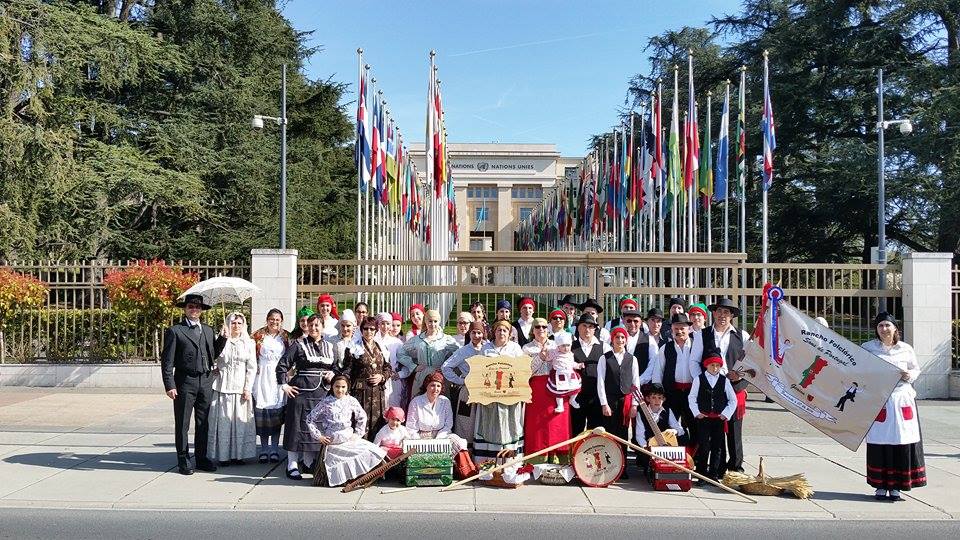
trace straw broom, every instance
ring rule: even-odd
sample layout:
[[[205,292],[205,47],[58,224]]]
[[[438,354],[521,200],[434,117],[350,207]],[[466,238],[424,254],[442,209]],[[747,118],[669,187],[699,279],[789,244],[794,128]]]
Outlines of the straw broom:
[[[807,499],[813,495],[814,491],[802,473],[783,477],[769,477],[764,474],[763,460],[761,456],[757,477],[737,472],[727,472],[723,479],[723,484],[754,495],[774,496],[788,492],[801,499]]]

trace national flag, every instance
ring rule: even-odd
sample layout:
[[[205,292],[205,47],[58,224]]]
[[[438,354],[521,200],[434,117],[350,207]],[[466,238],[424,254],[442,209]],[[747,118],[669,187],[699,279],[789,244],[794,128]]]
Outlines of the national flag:
[[[381,156],[380,145],[381,138],[379,132],[380,126],[380,114],[381,108],[379,95],[375,95],[373,105],[373,115],[371,119],[372,126],[371,163],[372,167],[371,171],[375,192],[375,199],[379,201],[380,193],[382,186],[380,176],[380,160]]]
[[[668,172],[667,178],[668,192],[670,195],[671,201],[680,196],[682,189],[681,184],[682,180],[680,166],[679,131],[679,112],[677,75],[675,71],[675,80],[673,100],[673,106],[668,144],[668,151],[669,155],[667,164]]]
[[[384,205],[388,205],[390,198],[390,189],[395,178],[396,156],[395,158],[396,148],[396,143],[394,139],[395,134],[394,121],[391,119],[387,121],[386,130],[385,148],[384,171],[384,187],[380,195],[380,202]]]
[[[761,127],[763,142],[763,190],[768,191],[772,184],[774,172],[773,161],[773,152],[776,148],[775,127],[773,110],[769,87],[769,77],[768,58],[765,52],[764,57],[764,98],[763,113],[761,121]]]
[[[710,126],[710,121],[709,116],[711,112],[708,101],[707,114],[708,116],[705,128],[705,138],[703,152],[703,165],[700,169],[699,182],[698,190],[702,197],[703,205],[704,209],[708,206],[713,195],[714,187],[714,183],[712,165],[712,144],[711,133],[709,132]]]
[[[360,192],[365,192],[368,188],[371,177],[371,154],[370,127],[370,121],[367,109],[367,84],[365,70],[363,70],[360,78],[357,115],[357,124],[355,161],[359,171],[359,188]]]
[[[697,108],[694,93],[693,71],[692,64],[692,55],[688,55],[688,105],[687,109],[688,115],[685,125],[684,156],[684,186],[685,190],[691,190],[697,177],[697,173],[699,169],[699,154],[700,150],[699,137],[699,130],[697,120]]]
[[[744,189],[746,181],[746,143],[745,120],[745,70],[741,70],[741,78],[738,96],[738,113],[736,131],[737,148],[736,157],[736,177],[733,192],[735,198],[739,199]]]
[[[431,67],[428,79],[428,89],[426,125],[425,150],[425,169],[427,177],[427,183],[428,189],[435,189],[431,183],[437,181],[434,177],[434,167],[436,146],[434,141],[438,134],[438,119],[435,114],[436,110],[435,105],[435,93],[436,75],[435,70]],[[437,188],[437,196],[439,196],[439,191]]]
[[[721,120],[718,137],[718,149],[714,193],[714,200],[719,201],[727,198],[728,180],[729,140],[729,81],[726,86],[726,91],[722,109]]]

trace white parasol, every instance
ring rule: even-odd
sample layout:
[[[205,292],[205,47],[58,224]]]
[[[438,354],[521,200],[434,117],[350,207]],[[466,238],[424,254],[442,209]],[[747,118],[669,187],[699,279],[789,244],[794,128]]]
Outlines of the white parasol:
[[[202,296],[205,303],[209,305],[229,303],[243,303],[261,291],[256,285],[242,278],[218,276],[199,282],[190,288],[177,298],[181,300],[189,294],[196,294]]]

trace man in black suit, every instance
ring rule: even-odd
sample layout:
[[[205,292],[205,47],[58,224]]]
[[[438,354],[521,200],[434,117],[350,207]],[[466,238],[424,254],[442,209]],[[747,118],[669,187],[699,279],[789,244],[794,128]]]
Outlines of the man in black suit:
[[[166,393],[173,401],[175,418],[175,441],[179,473],[186,475],[192,474],[194,466],[190,459],[188,437],[191,414],[195,423],[194,446],[197,468],[211,472],[217,470],[216,463],[207,459],[208,411],[212,397],[213,366],[226,341],[223,337],[216,338],[213,328],[200,322],[200,314],[209,307],[200,295],[190,294],[176,305],[184,309],[184,319],[165,330],[161,358],[162,375]]]
[[[646,315],[647,333],[642,333],[637,340],[634,349],[631,353],[637,361],[640,374],[643,374],[652,361],[655,361],[659,353],[659,349],[662,344],[660,337],[660,332],[664,316],[662,311],[658,308],[651,308]]]

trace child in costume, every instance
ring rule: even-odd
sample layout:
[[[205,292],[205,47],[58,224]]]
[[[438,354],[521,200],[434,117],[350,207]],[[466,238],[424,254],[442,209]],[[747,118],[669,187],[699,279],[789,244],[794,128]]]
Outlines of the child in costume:
[[[719,374],[724,362],[719,355],[712,354],[703,360],[704,372],[694,379],[688,401],[691,411],[697,422],[697,450],[695,461],[697,472],[717,481],[726,472],[725,445],[725,431],[726,423],[733,415],[737,407],[737,398],[729,379]]]
[[[687,442],[686,432],[680,424],[673,412],[664,406],[665,400],[665,392],[662,385],[654,383],[645,388],[644,399],[648,406],[651,418],[663,434],[672,434],[677,437],[678,446],[685,446]],[[645,446],[654,436],[654,430],[647,420],[646,415],[638,414],[635,421],[634,434],[638,445]],[[651,473],[649,466],[650,459],[646,454],[638,453],[637,458],[638,467],[646,474]]]
[[[415,439],[419,438],[418,434],[412,431],[402,424],[405,420],[405,414],[402,408],[394,406],[387,409],[384,414],[387,424],[382,427],[377,433],[374,438],[373,443],[379,446],[386,451],[389,459],[393,460],[402,454],[402,442],[406,439]]]
[[[541,353],[551,366],[547,390],[556,397],[556,405],[555,412],[560,413],[564,412],[563,402],[566,397],[572,408],[580,408],[575,398],[581,388],[581,382],[579,374],[575,370],[577,364],[571,351],[572,341],[571,335],[564,331],[554,333],[554,339],[557,346],[555,349],[546,350]]]

